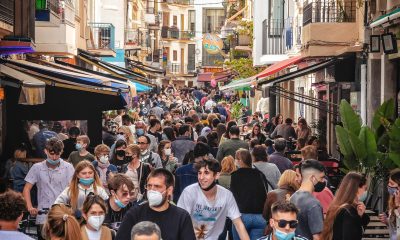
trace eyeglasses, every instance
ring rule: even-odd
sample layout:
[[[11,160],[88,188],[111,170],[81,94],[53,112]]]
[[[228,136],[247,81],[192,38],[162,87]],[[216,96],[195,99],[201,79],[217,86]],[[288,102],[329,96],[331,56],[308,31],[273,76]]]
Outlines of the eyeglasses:
[[[139,145],[145,145],[149,143],[146,142],[138,142]]]
[[[279,220],[273,219],[278,222],[278,226],[281,228],[285,228],[287,225],[288,223],[289,225],[289,227],[292,228],[296,228],[298,226],[298,222],[297,220],[293,220],[289,221],[285,220],[281,219],[283,220]]]

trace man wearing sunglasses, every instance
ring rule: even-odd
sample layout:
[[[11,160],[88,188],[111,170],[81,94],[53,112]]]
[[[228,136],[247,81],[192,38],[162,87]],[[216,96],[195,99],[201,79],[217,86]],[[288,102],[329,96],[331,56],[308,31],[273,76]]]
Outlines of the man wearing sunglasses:
[[[273,232],[269,235],[258,240],[306,240],[308,239],[295,235],[295,231],[298,225],[297,215],[298,211],[297,207],[293,204],[289,202],[285,201],[281,201],[273,204],[271,208],[272,218],[268,221],[273,230]]]

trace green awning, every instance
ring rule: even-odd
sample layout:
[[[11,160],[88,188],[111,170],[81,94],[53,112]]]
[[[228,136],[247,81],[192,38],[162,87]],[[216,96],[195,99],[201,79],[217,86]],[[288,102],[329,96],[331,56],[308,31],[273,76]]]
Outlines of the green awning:
[[[379,17],[370,24],[370,27],[373,28],[378,26],[395,19],[398,18],[400,18],[400,8],[398,8],[386,14]]]

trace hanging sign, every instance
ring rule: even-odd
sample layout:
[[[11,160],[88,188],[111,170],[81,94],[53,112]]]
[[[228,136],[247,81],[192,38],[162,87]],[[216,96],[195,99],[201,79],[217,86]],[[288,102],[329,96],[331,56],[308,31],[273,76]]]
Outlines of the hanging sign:
[[[203,35],[203,46],[206,51],[210,54],[219,54],[221,50],[223,47],[223,43],[222,39],[215,34],[212,34],[208,33]]]

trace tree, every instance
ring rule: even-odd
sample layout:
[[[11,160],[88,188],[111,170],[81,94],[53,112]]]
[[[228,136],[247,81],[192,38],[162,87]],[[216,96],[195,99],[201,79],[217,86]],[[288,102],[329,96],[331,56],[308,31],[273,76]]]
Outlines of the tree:
[[[238,75],[234,78],[237,79],[241,79],[250,77],[255,75],[260,72],[261,72],[262,69],[253,67],[253,60],[248,58],[240,58],[238,59],[234,59],[227,61],[224,63],[225,67],[234,71],[238,73]]]

